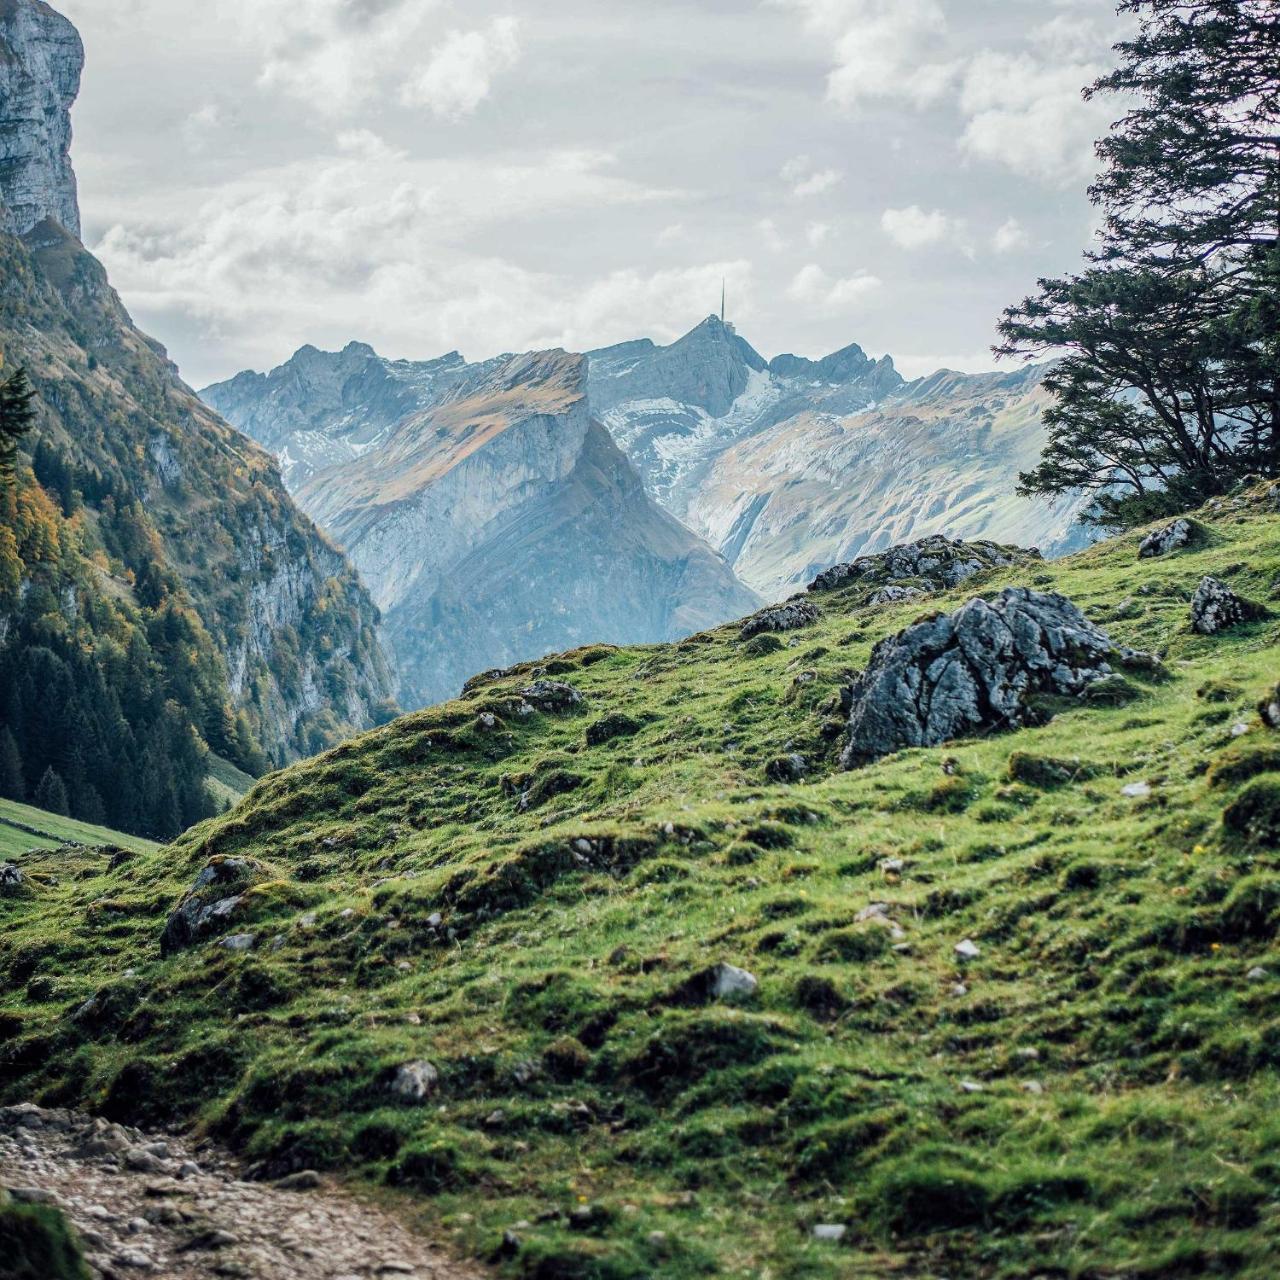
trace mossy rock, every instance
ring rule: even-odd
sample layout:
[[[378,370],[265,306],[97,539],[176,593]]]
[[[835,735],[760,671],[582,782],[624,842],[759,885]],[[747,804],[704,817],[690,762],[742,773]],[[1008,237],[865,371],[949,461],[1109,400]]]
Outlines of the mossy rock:
[[[827,933],[814,948],[814,959],[824,963],[865,963],[883,956],[890,950],[892,939],[891,931],[885,925],[867,924]]]
[[[1235,745],[1220,756],[1209,767],[1206,778],[1212,788],[1228,788],[1240,785],[1262,774],[1280,771],[1280,746],[1267,745],[1259,747]]]
[[[1226,828],[1239,837],[1268,849],[1280,848],[1280,781],[1264,780],[1253,781],[1224,812],[1223,821]]]
[[[1097,766],[1077,759],[1066,759],[1042,756],[1023,751],[1016,751],[1009,756],[1007,775],[1010,781],[1045,790],[1055,789],[1072,783],[1093,780],[1103,771]]]
[[[782,651],[786,647],[783,641],[773,634],[765,633],[750,639],[743,647],[743,653],[747,656],[753,658],[765,657]]]
[[[644,726],[637,720],[623,713],[612,713],[597,720],[586,729],[585,740],[589,747],[601,746],[618,739],[631,737],[639,733]]]
[[[89,1280],[90,1273],[73,1230],[60,1212],[45,1206],[0,1202],[0,1271],[6,1280]]]

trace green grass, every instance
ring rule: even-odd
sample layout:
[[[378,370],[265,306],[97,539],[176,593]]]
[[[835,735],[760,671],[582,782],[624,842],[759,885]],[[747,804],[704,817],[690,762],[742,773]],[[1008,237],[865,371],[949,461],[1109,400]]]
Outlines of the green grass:
[[[253,777],[239,769],[232,763],[216,755],[211,755],[207,787],[220,806],[234,808],[254,786],[255,781]]]
[[[1273,1277],[1280,1240],[1280,738],[1254,712],[1280,677],[1280,621],[1263,621],[1213,639],[1189,633],[1188,599],[1206,572],[1263,601],[1280,585],[1280,519],[1259,502],[1200,514],[1210,534],[1197,551],[1138,565],[1136,534],[1058,563],[994,575],[940,598],[939,609],[1014,582],[1064,591],[1122,643],[1163,652],[1167,678],[1133,677],[1135,698],[1124,706],[1066,705],[1047,727],[904,753],[858,773],[839,773],[838,691],[880,638],[911,622],[922,606],[867,609],[854,591],[819,598],[825,617],[774,652],[750,657],[732,627],[670,647],[583,650],[543,665],[587,696],[582,714],[517,716],[512,695],[529,673],[488,684],[260,782],[235,812],[115,868],[75,850],[34,854],[29,896],[0,901],[0,1096],[82,1106],[152,1126],[191,1121],[245,1149],[266,1176],[305,1166],[341,1169],[404,1197],[434,1233],[514,1277],[630,1280],[725,1275],[823,1280],[846,1276]],[[260,936],[248,955],[202,944],[163,958],[157,943],[168,912],[211,857],[253,859],[234,879],[247,893],[227,930]],[[760,991],[742,1005],[704,1004],[697,975],[721,960],[754,972]],[[388,1087],[396,1066],[423,1058],[438,1068],[439,1090],[424,1106],[399,1102]],[[769,784],[768,763],[797,750],[813,764],[808,784]],[[815,1223],[846,1224],[843,1244],[813,1240]],[[902,936],[863,908],[881,902]],[[967,938],[981,951],[968,963],[954,949]]]
[[[120,847],[142,852],[153,852],[160,847],[153,842],[77,821],[7,800],[0,800],[0,860],[14,860],[32,849],[54,849],[67,844]]]

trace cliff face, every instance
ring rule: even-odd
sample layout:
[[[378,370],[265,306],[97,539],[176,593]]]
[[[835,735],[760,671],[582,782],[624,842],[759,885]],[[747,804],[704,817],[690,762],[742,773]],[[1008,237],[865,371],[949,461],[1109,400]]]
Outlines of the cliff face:
[[[385,615],[385,633],[396,656],[406,704],[430,703],[452,695],[475,672],[591,642],[648,642],[674,638],[748,612],[758,603],[716,554],[651,500],[633,467],[591,415],[584,358],[558,351],[524,354],[468,365],[455,355],[420,364],[384,361],[355,343],[342,352],[325,356],[308,347],[271,375],[243,375],[202,394],[292,464],[289,472],[301,505],[351,554]]]
[[[204,673],[198,730],[211,733],[208,682],[219,681],[233,713],[244,712],[248,732],[277,763],[299,757],[371,725],[392,693],[391,677],[376,637],[377,609],[338,550],[302,515],[284,488],[274,459],[225,423],[184,384],[160,345],[137,331],[99,263],[79,244],[75,184],[67,154],[70,104],[78,86],[83,54],[73,27],[39,0],[0,0],[0,135],[6,160],[0,168],[0,189],[11,234],[0,231],[0,346],[6,368],[24,365],[37,393],[39,421],[27,443],[39,482],[60,492],[63,510],[79,531],[81,551],[109,593],[146,615],[175,611],[198,622],[191,663]],[[174,701],[191,701],[181,689]]]
[[[70,108],[78,94],[85,53],[79,36],[72,24],[39,0],[0,0],[0,229],[21,236],[48,217],[78,239],[81,230],[74,173],[69,156],[71,140]]]

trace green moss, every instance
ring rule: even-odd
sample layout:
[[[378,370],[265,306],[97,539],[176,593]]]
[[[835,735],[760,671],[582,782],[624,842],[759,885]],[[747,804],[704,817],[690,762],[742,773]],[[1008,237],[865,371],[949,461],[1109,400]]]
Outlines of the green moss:
[[[60,1213],[48,1207],[0,1203],[0,1262],[5,1280],[89,1280],[89,1272],[71,1228]]]
[[[1266,1192],[1280,1184],[1280,1023],[1273,1014],[1280,901],[1270,732],[1231,738],[1227,727],[1274,687],[1278,633],[1265,625],[1206,639],[1185,630],[1186,598],[1200,575],[1247,563],[1262,579],[1280,574],[1277,519],[1250,511],[1217,522],[1192,574],[1172,560],[1145,564],[1144,618],[1106,623],[1116,644],[1167,650],[1169,679],[1142,683],[1141,710],[1066,700],[1043,725],[900,755],[852,774],[840,770],[831,712],[785,696],[802,666],[822,691],[843,686],[877,641],[913,620],[911,604],[865,612],[836,592],[803,647],[753,660],[731,626],[689,643],[566,656],[596,719],[512,714],[522,672],[477,685],[464,701],[419,713],[261,783],[237,813],[122,863],[54,847],[22,855],[32,894],[0,903],[0,1096],[98,1108],[152,1127],[199,1124],[245,1150],[265,1171],[314,1164],[397,1185],[427,1226],[506,1275],[771,1275],[819,1280],[898,1269],[972,1276],[1205,1274],[1271,1280],[1280,1237]],[[248,914],[259,946],[235,956],[206,940],[162,957],[156,941],[170,910],[213,857],[252,859],[265,868]],[[1132,593],[1133,547],[1122,541],[1035,569],[1092,614]],[[721,961],[750,969],[760,986],[744,1005],[680,995]],[[439,1088],[425,1106],[397,1102],[388,1087],[399,1065],[424,1059],[439,1070]],[[810,764],[803,786],[769,784],[766,763],[797,752]],[[644,728],[588,747],[583,726],[617,713]],[[530,808],[520,797],[557,773],[581,779]],[[842,1247],[814,1242],[813,1222],[851,1224]],[[480,707],[504,717],[500,736],[471,731]],[[903,936],[860,914],[880,902]],[[1219,704],[1195,693],[1217,683],[1240,691]],[[991,589],[1026,580],[1017,569],[992,576]],[[937,600],[949,610],[972,594],[962,588]]]

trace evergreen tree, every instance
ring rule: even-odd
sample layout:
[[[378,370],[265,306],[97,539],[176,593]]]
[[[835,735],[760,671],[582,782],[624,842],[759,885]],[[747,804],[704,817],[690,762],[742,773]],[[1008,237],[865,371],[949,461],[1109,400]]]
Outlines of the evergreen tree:
[[[1090,519],[1107,527],[1123,527],[1195,505],[1254,473],[1280,473],[1280,10],[1269,0],[1124,0],[1120,9],[1140,17],[1138,35],[1117,47],[1121,65],[1086,91],[1087,96],[1122,94],[1130,109],[1097,148],[1106,168],[1090,192],[1105,218],[1102,240],[1085,273],[1065,279],[1040,281],[1040,294],[1005,312],[1002,355],[1066,354],[1045,381],[1058,400],[1046,417],[1051,439],[1040,466],[1021,477],[1023,494],[1055,495],[1084,490],[1096,498]]]
[[[7,725],[0,729],[0,797],[19,802],[26,801],[26,786],[22,762],[17,743],[10,729]]]
[[[35,393],[23,369],[19,369],[0,384],[0,474],[13,474],[18,444],[31,428],[35,420],[34,400]]]
[[[69,817],[69,805],[66,787],[62,779],[53,768],[49,767],[45,772],[36,790],[33,801],[36,807],[49,813]]]

